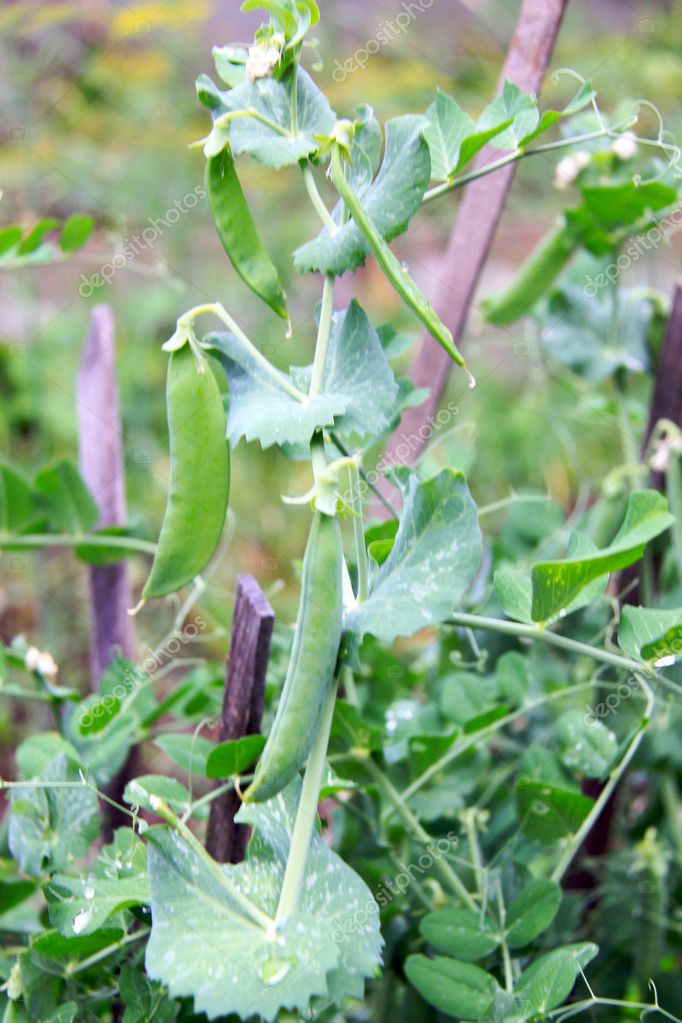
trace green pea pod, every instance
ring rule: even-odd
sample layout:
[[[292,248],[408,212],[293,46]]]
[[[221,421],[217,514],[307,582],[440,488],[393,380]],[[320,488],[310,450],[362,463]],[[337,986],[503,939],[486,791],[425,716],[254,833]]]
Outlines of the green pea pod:
[[[207,361],[197,363],[197,357],[188,343],[171,353],[167,379],[167,399],[170,442],[171,477],[167,506],[152,569],[142,594],[143,599],[161,597],[177,590],[191,581],[203,570],[217,548],[224,526],[229,490],[230,470],[229,449],[226,439],[226,415],[219,387]]]
[[[451,332],[441,319],[392,251],[365,211],[347,179],[343,170],[340,147],[335,145],[332,151],[332,180],[357,225],[362,232],[380,267],[396,291],[434,338],[458,365],[466,367],[465,361],[456,346]]]
[[[494,298],[485,300],[482,305],[486,320],[495,325],[502,326],[510,324],[525,315],[547,291],[574,253],[578,245],[578,238],[562,222],[544,237],[522,266],[520,271],[504,293]]]
[[[258,802],[272,798],[287,785],[305,763],[319,733],[326,705],[335,677],[335,667],[342,633],[342,547],[340,526],[337,517],[316,511],[304,557],[302,587],[294,641],[287,672],[275,719],[253,781],[244,796],[246,802]]]
[[[221,242],[233,266],[248,286],[272,308],[283,320],[288,318],[285,293],[277,270],[263,245],[237,175],[233,157],[229,148],[208,159],[205,174],[205,185],[210,209]]]

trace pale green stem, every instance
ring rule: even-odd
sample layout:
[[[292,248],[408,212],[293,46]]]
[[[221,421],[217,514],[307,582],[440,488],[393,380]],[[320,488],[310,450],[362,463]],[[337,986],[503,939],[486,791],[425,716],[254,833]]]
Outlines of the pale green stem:
[[[547,1018],[557,1018],[559,1023],[596,1006],[606,1006],[637,1010],[647,1010],[651,1012],[655,1010],[672,1023],[682,1023],[680,1019],[674,1016],[656,1003],[649,1003],[635,1002],[595,996],[567,1007],[559,1008],[547,1013]],[[640,1019],[644,1020],[645,1016],[641,1015]]]
[[[20,686],[9,684],[0,685],[0,697],[12,697],[51,704],[62,701],[63,697],[57,697],[52,694],[35,690],[25,690]],[[76,701],[80,698],[76,693],[74,696],[67,698]]]
[[[651,717],[654,703],[653,693],[639,673],[636,678],[642,689],[647,701],[643,719],[638,730],[631,741],[625,754],[618,765],[610,772],[608,781],[595,802],[590,812],[572,838],[568,846],[562,855],[551,876],[552,880],[559,883],[596,821],[603,811],[628,766],[632,760],[641,742]]]
[[[506,990],[510,995],[513,991],[514,983],[512,963],[508,944],[504,936],[506,928],[506,909],[503,897],[501,883],[498,876],[495,883],[496,897],[500,924],[501,944]]]
[[[312,372],[309,390],[309,398],[323,393],[325,368],[331,332],[334,296],[334,275],[326,274],[324,282],[321,310]]]
[[[467,808],[460,815],[467,837],[474,873],[475,881],[479,898],[483,900],[485,891],[484,874],[484,870],[480,847],[477,833],[476,810],[472,808]]]
[[[338,226],[334,221],[319,193],[315,179],[308,162],[301,162],[301,168],[303,175],[304,181],[308,194],[315,209],[324,225],[327,229],[330,235],[334,235],[338,230]]]
[[[176,830],[209,870],[217,882],[229,895],[247,917],[260,928],[270,931],[273,924],[273,920],[241,892],[232,882],[230,878],[217,862],[209,855],[191,831],[177,816],[164,801],[155,795],[152,795],[150,801],[152,809],[161,816]]]
[[[511,505],[521,503],[546,503],[549,499],[549,495],[513,495],[479,507],[477,513],[479,518],[503,510]]]
[[[155,555],[156,549],[156,543],[130,537],[109,536],[82,534],[25,534],[16,536],[0,536],[0,549],[25,549],[49,547],[72,547],[85,546],[93,548],[115,548],[136,553]]]
[[[87,958],[80,961],[72,966],[67,964],[64,973],[65,977],[72,977],[79,973],[83,972],[115,952],[129,944],[142,938],[146,938],[149,933],[149,928],[146,928],[126,935],[118,941],[109,945]]]
[[[303,404],[306,400],[306,396],[294,386],[284,374],[271,364],[247,336],[234,319],[224,308],[220,302],[199,305],[190,310],[181,319],[192,320],[203,313],[212,313],[222,321],[234,335],[244,348],[273,380],[293,398]]]
[[[620,137],[620,132],[614,129],[601,129],[581,135],[524,149],[517,149],[477,169],[456,177],[451,178],[427,191],[424,196],[423,202],[427,202],[440,196],[452,190],[463,186],[470,182],[526,157],[571,147],[603,137],[609,137],[616,138]],[[621,126],[625,128],[633,122],[631,118]],[[637,140],[643,142],[652,140]]]
[[[195,813],[197,809],[211,802],[215,799],[234,788],[234,780],[230,780],[211,791],[193,802],[180,819],[184,823]],[[240,776],[240,781],[246,781],[249,776]]]
[[[274,923],[279,924],[290,917],[297,910],[303,883],[311,838],[317,814],[317,809],[336,696],[335,686],[328,698],[322,726],[311,752],[306,767],[283,882]]]
[[[358,579],[356,598],[359,604],[367,598],[369,566],[367,550],[365,541],[363,516],[362,497],[359,491],[359,484],[360,478],[357,464],[353,462],[348,467],[351,497],[351,506],[356,556]]]
[[[581,690],[590,691],[594,688],[592,682],[586,682],[573,687],[551,693],[533,700],[483,729],[470,735],[455,743],[445,754],[435,761],[403,791],[402,798],[407,801],[433,778],[445,769],[449,764],[460,756],[470,748],[477,745],[514,721],[526,715],[539,707],[573,695]]]
[[[682,580],[682,475],[680,471],[680,455],[675,451],[670,451],[666,474],[666,491],[671,512],[675,518],[675,522],[672,527],[673,544],[677,566],[678,577]]]
[[[397,791],[388,778],[370,756],[362,759],[363,765],[384,795],[393,805],[396,811],[417,842],[426,845],[431,841],[431,837],[427,833],[414,813],[409,809],[403,796]],[[456,873],[444,858],[434,858],[434,869],[440,874],[442,878],[467,907],[473,910],[477,909],[475,901]]]

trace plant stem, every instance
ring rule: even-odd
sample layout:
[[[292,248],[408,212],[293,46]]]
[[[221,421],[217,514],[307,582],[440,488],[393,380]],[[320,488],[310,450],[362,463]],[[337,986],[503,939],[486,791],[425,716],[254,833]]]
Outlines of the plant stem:
[[[603,137],[620,138],[620,133],[613,129],[606,129],[602,128],[582,135],[543,144],[528,149],[518,149],[485,165],[480,168],[450,179],[435,186],[424,194],[424,204],[450,191],[461,187],[470,182],[526,157],[570,147]]]
[[[392,518],[399,518],[399,514],[389,500],[369,478],[361,466],[358,466],[359,475],[364,482],[373,492],[377,498],[391,515]],[[329,435],[330,439],[342,455],[351,458],[351,452],[334,432],[330,430]]]
[[[352,514],[358,578],[356,598],[359,604],[367,598],[369,566],[367,550],[365,542],[363,518],[362,497],[359,491],[359,473],[357,464],[351,463],[348,468],[350,484]]]
[[[330,235],[334,235],[338,230],[338,226],[334,221],[319,193],[316,182],[308,161],[302,161],[300,165],[303,175],[304,181],[308,194],[313,205],[320,218]]]
[[[557,691],[538,698],[528,703],[477,732],[465,736],[459,741],[454,743],[452,747],[403,790],[402,799],[407,801],[428,782],[442,771],[455,759],[471,748],[509,724],[539,707],[573,695],[581,690],[592,691],[593,687],[593,682],[585,682],[567,689]]]
[[[370,756],[362,760],[363,765],[384,795],[390,801],[408,829],[419,843],[427,845],[431,839],[414,813],[409,809],[403,795],[398,792],[387,777]],[[469,909],[476,910],[476,902],[453,869],[444,858],[434,858],[434,868],[454,892]]]
[[[675,522],[672,527],[673,545],[677,567],[678,577],[682,582],[682,475],[680,471],[680,457],[676,450],[670,450],[669,459],[666,471],[666,492],[671,512],[675,518]]]
[[[321,310],[313,366],[309,391],[309,398],[323,393],[325,367],[331,332],[334,296],[334,283],[335,279],[333,275],[327,274],[324,281]]]
[[[652,691],[640,675],[636,675],[637,680],[642,688],[647,700],[643,719],[619,765],[610,772],[608,781],[589,813],[571,840],[551,875],[551,879],[559,883],[563,877],[571,862],[604,809],[625,771],[632,760],[641,742],[650,719],[653,708],[654,700]]]
[[[134,553],[138,553],[154,555],[156,551],[156,543],[130,537],[107,536],[83,534],[23,534],[18,536],[4,537],[0,536],[0,549],[6,550],[17,549],[38,549],[46,547],[69,547],[86,546],[94,548],[107,548],[114,547]]]
[[[574,653],[580,656],[587,656],[615,667],[642,673],[649,670],[647,665],[623,656],[598,648],[551,631],[542,627],[460,612],[452,613],[449,620],[451,624],[497,632],[503,634],[545,643]]]
[[[149,927],[126,935],[118,941],[114,942],[87,958],[80,961],[72,966],[67,965],[65,972],[65,977],[72,977],[77,974],[83,972],[115,952],[129,944],[142,938],[146,938],[149,933]]]
[[[321,729],[310,754],[306,767],[281,891],[274,924],[280,924],[296,911],[300,898],[310,843],[316,817],[320,790],[336,697],[335,687],[329,696]]]
[[[501,946],[503,961],[506,991],[511,994],[513,992],[514,982],[511,958],[508,944],[504,935],[506,927],[506,909],[503,897],[500,879],[497,877],[495,885],[501,936]]]
[[[162,799],[152,794],[150,801],[152,810],[164,818],[180,835],[211,872],[214,878],[241,910],[246,917],[260,928],[270,932],[273,923],[272,919],[240,891],[232,882],[230,878],[216,861],[209,855],[195,836]]]

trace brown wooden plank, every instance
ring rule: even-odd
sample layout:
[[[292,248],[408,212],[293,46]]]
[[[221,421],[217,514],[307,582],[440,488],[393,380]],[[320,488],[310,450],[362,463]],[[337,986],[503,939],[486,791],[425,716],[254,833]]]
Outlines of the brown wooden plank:
[[[231,643],[227,665],[225,691],[219,733],[219,742],[230,741],[259,731],[264,704],[265,682],[274,622],[274,612],[255,579],[249,575],[240,575],[237,579],[236,598],[231,633]],[[234,816],[241,805],[237,791],[232,790],[212,801],[207,831],[206,849],[219,862],[239,863],[243,860],[249,833],[247,826],[234,824]]]

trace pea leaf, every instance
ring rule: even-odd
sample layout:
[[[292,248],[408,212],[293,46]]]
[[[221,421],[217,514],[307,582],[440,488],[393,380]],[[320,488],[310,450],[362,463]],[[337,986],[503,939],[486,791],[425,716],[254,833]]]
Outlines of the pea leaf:
[[[260,754],[265,744],[264,736],[258,734],[244,736],[238,739],[224,742],[215,746],[207,757],[206,768],[206,775],[213,779],[225,779],[243,773],[253,764]]]
[[[149,905],[150,895],[146,848],[131,828],[120,828],[115,831],[113,841],[100,850],[94,873],[87,876],[57,874],[51,879],[46,889],[50,922],[63,936],[90,935],[97,931],[109,918],[127,908]]]
[[[18,787],[11,790],[11,811],[9,821],[9,845],[13,856],[26,873],[40,875],[51,870],[60,870],[84,856],[99,832],[99,811],[97,797],[92,790],[80,784],[77,768],[62,750],[40,770],[38,779],[47,782],[73,782],[73,787],[60,786],[52,788]]]
[[[201,736],[192,734],[168,734],[157,737],[154,741],[154,745],[161,749],[172,761],[190,774],[199,775],[205,775],[207,768],[207,760],[216,747],[214,743]]]
[[[428,1003],[448,1015],[459,1019],[478,1021],[486,1018],[494,1002],[497,989],[496,981],[492,975],[472,964],[440,956],[431,959],[421,955],[411,955],[405,962],[405,972],[410,982]]]
[[[361,637],[368,632],[387,643],[399,636],[412,635],[420,629],[444,620],[470,584],[479,566],[481,555],[481,538],[475,507],[462,473],[446,468],[430,480],[422,480],[412,471],[400,468],[394,475],[404,494],[403,512],[392,550],[373,578],[366,601],[352,609],[346,615],[345,628]]]
[[[149,863],[152,891],[152,931],[146,953],[147,975],[168,985],[172,997],[193,997],[195,1013],[205,1012],[210,1018],[235,1013],[244,1019],[258,1015],[272,1022],[281,1007],[305,1013],[314,997],[329,997],[338,1004],[346,994],[361,998],[365,978],[373,973],[379,961],[381,944],[378,915],[371,893],[362,880],[313,831],[299,908],[279,928],[263,928],[246,915],[234,895],[235,887],[266,915],[274,917],[282,883],[301,783],[297,780],[271,801],[242,808],[237,819],[256,828],[244,862],[235,866],[215,864],[203,850],[189,847],[177,834],[158,827],[150,831]],[[198,946],[203,951],[200,959],[195,954]]]
[[[330,135],[336,122],[336,117],[327,100],[304,69],[298,67],[297,96],[297,127],[295,131],[292,121],[292,94],[293,72],[289,72],[279,81],[271,77],[260,79],[252,83],[246,80],[225,92],[220,92],[205,75],[196,82],[200,99],[208,105],[214,120],[226,112],[254,111],[269,124],[252,116],[240,116],[230,122],[227,134],[234,156],[247,152],[260,163],[275,169],[294,164],[316,152],[320,145],[317,137]]]
[[[465,961],[483,959],[499,946],[499,937],[491,931],[489,923],[485,920],[481,920],[480,914],[469,910],[443,910],[430,913],[424,917],[420,925],[420,931],[424,938],[439,951],[447,953]]]
[[[7,464],[0,463],[0,532],[7,533],[27,532],[36,527],[45,518],[37,496],[30,484],[21,473],[11,466]]]
[[[530,881],[508,907],[506,922],[506,936],[508,945],[512,949],[521,948],[529,944],[549,927],[559,908],[561,901],[561,889],[557,883],[549,879],[540,878]]]
[[[502,91],[486,108],[481,115],[478,124],[479,130],[485,130],[496,126],[505,121],[511,121],[511,125],[495,137],[495,147],[501,149],[515,149],[520,146],[522,140],[528,137],[537,127],[540,117],[535,96],[523,93],[518,86],[506,79]]]
[[[99,516],[99,511],[89,490],[73,462],[67,459],[62,459],[38,471],[34,485],[45,506],[52,528],[58,531],[84,532],[93,527]]]
[[[543,562],[534,565],[531,573],[533,586],[532,615],[534,621],[547,621],[572,602],[584,587],[599,577],[632,564],[641,558],[647,543],[664,531],[674,522],[674,517],[669,514],[667,500],[654,490],[632,491],[629,496],[624,520],[616,536],[609,546],[590,556]]]
[[[592,778],[603,778],[611,767],[618,753],[618,743],[615,734],[598,720],[586,721],[584,712],[578,710],[566,711],[557,722],[556,733],[561,759],[565,766],[574,773],[580,773]]]
[[[682,629],[682,608],[666,609],[655,609],[625,605],[622,610],[618,633],[618,643],[625,654],[633,659],[653,663],[660,667],[675,663],[682,649],[681,633]]]
[[[376,434],[387,428],[398,397],[398,387],[378,336],[362,308],[354,299],[348,309],[334,313],[323,382],[323,393],[332,403],[345,406],[343,413],[334,417],[335,429],[343,435],[356,434]],[[312,373],[312,365],[301,370],[293,369],[292,376],[298,388],[307,394]]]
[[[570,994],[580,972],[598,953],[598,947],[590,942],[560,947],[542,956],[523,972],[515,986],[514,992],[523,1013],[544,1013],[562,1004]]]
[[[423,137],[423,132],[427,124],[426,118],[414,115],[404,115],[388,121],[385,126],[386,140],[384,157],[377,176],[362,197],[362,205],[380,234],[388,241],[404,232],[411,218],[421,206],[423,196],[430,179],[430,160],[428,147]],[[341,226],[337,209],[336,214],[340,226],[333,236],[325,228],[317,238],[301,246],[294,254],[294,262],[297,270],[340,274],[364,265],[370,248],[359,228],[352,219]]]
[[[72,253],[81,248],[87,241],[91,235],[94,228],[94,223],[93,219],[90,215],[81,213],[74,213],[63,223],[60,239],[60,247],[64,253]]]
[[[464,165],[469,162],[486,143],[512,125],[513,119],[509,117],[498,121],[479,131],[474,121],[459,105],[454,98],[438,89],[436,99],[429,107],[426,112],[429,123],[424,133],[431,154],[431,178],[436,181],[445,181]]]
[[[545,783],[524,779],[518,783],[516,789],[517,810],[522,832],[537,841],[550,843],[575,833],[593,806],[593,801],[577,792]]]
[[[299,401],[274,379],[231,333],[222,332],[205,335],[202,343],[221,363],[229,380],[230,397],[227,421],[227,436],[233,446],[243,437],[248,441],[258,440],[264,448],[277,444],[308,444],[315,430],[333,425],[335,415],[342,415],[346,407],[342,399],[324,395],[315,396],[304,403]],[[285,373],[281,375],[284,380],[291,381]]]
[[[503,609],[509,617],[527,624],[533,624],[532,605],[532,580],[528,572],[505,566],[494,573],[494,584],[498,598]],[[561,609],[554,617],[563,617],[595,602],[603,593],[608,583],[608,578],[598,577],[584,587],[566,607]],[[571,535],[568,546],[568,559],[588,557],[598,553],[598,549],[586,534],[578,532]]]
[[[150,774],[136,777],[126,785],[123,796],[124,801],[133,806],[137,805],[148,810],[153,810],[153,797],[160,797],[173,809],[179,814],[185,813],[192,806],[192,800],[188,789],[176,779],[159,775]]]
[[[528,144],[564,118],[573,115],[586,107],[595,98],[596,94],[589,81],[585,81],[581,85],[576,94],[561,111],[553,110],[544,110],[536,127],[519,141],[519,146],[525,148]]]
[[[566,286],[551,293],[541,332],[541,342],[545,351],[554,361],[566,366],[579,376],[594,382],[606,380],[619,370],[642,374],[648,369],[650,360],[647,342],[651,325],[655,315],[654,304],[634,289],[619,289],[616,325],[614,329],[611,288],[604,288],[593,297],[586,296],[582,287]]]

